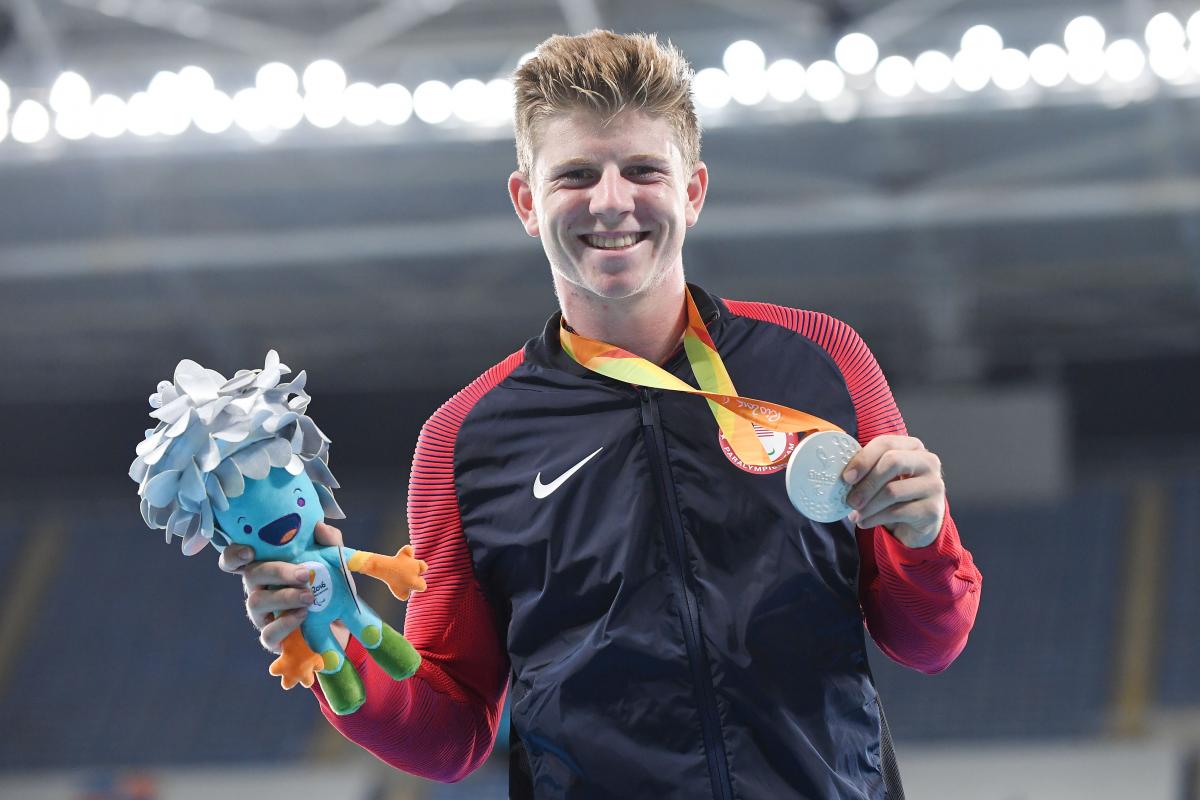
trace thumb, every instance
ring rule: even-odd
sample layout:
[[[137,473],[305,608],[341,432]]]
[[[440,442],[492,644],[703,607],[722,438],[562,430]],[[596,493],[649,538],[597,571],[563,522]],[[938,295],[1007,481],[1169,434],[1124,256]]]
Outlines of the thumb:
[[[316,523],[314,531],[314,538],[320,544],[328,546],[343,546],[343,538],[340,530],[323,522]]]

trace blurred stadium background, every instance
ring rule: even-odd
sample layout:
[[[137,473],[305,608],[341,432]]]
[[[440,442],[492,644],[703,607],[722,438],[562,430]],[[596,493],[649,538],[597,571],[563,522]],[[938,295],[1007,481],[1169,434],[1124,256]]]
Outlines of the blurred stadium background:
[[[148,420],[146,397],[184,356],[227,373],[259,364],[268,347],[309,374],[313,416],[331,437],[348,540],[381,549],[405,543],[405,476],[419,424],[452,392],[535,333],[555,307],[543,254],[513,219],[503,183],[514,165],[507,75],[547,35],[599,28],[654,31],[680,45],[694,64],[712,182],[708,205],[684,252],[690,278],[726,297],[767,300],[827,311],[856,326],[881,360],[913,432],[943,456],[959,530],[986,576],[982,607],[968,650],[945,674],[931,679],[873,659],[911,798],[1193,800],[1200,797],[1200,582],[1200,417],[1200,3],[1078,0],[514,0],[0,0],[0,406],[5,448],[0,478],[0,797],[118,799],[269,796],[314,791],[341,798],[481,798],[505,796],[505,741],[489,764],[462,784],[444,787],[392,772],[337,737],[303,691],[280,692],[242,611],[238,581],[218,572],[211,551],[189,560],[144,527],[126,471]],[[377,606],[397,623],[403,608],[386,597]]]

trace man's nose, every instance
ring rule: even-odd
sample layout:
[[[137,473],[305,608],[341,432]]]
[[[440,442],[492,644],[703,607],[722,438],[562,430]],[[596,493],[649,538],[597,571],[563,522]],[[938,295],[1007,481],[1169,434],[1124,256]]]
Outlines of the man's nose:
[[[591,214],[599,218],[617,218],[634,210],[634,186],[623,177],[617,167],[613,166],[604,169],[593,188],[590,205]]]

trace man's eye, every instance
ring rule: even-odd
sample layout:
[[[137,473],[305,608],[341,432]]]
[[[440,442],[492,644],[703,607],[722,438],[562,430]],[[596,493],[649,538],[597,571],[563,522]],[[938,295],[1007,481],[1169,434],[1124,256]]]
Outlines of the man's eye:
[[[661,172],[657,167],[646,165],[638,165],[630,168],[628,171],[639,176],[645,176]]]
[[[583,169],[573,170],[560,175],[560,180],[564,180],[570,182],[578,182],[586,180],[590,177],[590,171]]]

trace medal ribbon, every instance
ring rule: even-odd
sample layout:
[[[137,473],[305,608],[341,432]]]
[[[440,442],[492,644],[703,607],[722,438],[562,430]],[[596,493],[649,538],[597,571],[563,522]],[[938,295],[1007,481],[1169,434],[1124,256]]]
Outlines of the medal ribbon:
[[[804,434],[829,430],[842,431],[839,426],[818,417],[776,403],[739,396],[703,321],[689,290],[685,289],[687,305],[687,326],[684,333],[685,354],[701,389],[695,388],[647,360],[613,345],[573,333],[560,321],[560,341],[563,348],[577,363],[589,370],[616,380],[640,386],[699,395],[705,397],[719,428],[736,455],[746,464],[764,466],[773,464],[752,425],[779,432]]]

